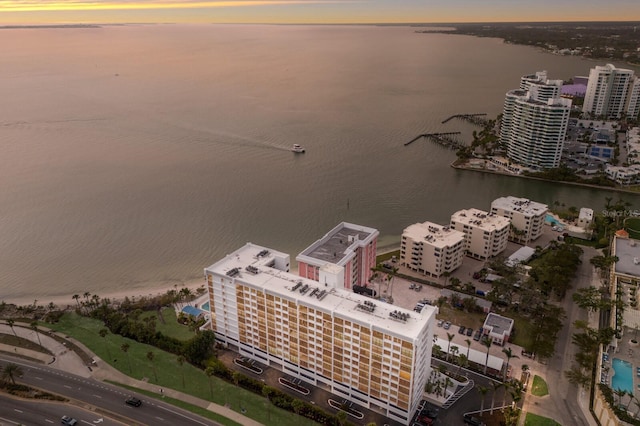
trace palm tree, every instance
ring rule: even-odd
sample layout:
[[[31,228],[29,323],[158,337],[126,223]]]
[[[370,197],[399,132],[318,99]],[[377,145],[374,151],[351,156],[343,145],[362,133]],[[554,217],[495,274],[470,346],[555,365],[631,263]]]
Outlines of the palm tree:
[[[492,393],[491,406],[490,413],[492,416],[494,407],[496,393],[499,388],[503,386],[503,384],[497,381],[491,381],[493,393],[492,391]]]
[[[131,372],[131,365],[130,360],[128,354],[128,350],[130,349],[130,345],[127,343],[123,343],[120,348],[126,354],[128,362],[130,374]]]
[[[42,346],[39,335],[38,330],[38,322],[36,321],[34,321],[30,323],[30,328],[35,331],[38,341],[40,346]]]
[[[106,341],[106,336],[109,334],[108,329],[104,328],[103,328],[98,331],[100,337],[101,337],[105,340],[105,344],[107,351],[108,358],[110,359],[111,357],[108,343]]]
[[[205,373],[209,379],[209,382],[211,397],[213,400],[213,383],[212,378],[215,374],[215,369],[212,367],[210,366],[205,369]]]
[[[625,394],[626,396],[626,390],[618,389],[614,389],[614,391],[613,391],[616,396],[618,396],[618,406],[622,405],[621,404],[621,399]]]
[[[449,359],[450,349],[451,342],[455,336],[455,334],[451,333],[447,333],[448,343],[447,354],[446,358],[448,362]]]
[[[488,363],[489,353],[490,347],[491,349],[491,343],[492,345],[490,338],[485,338],[487,339],[482,340],[482,344],[487,347],[486,355],[486,359],[484,369],[484,374],[486,375]]]
[[[147,359],[151,362],[154,375],[156,383],[158,382],[157,374],[155,365],[153,361],[154,361],[155,356],[154,352],[150,351],[146,354]]]
[[[75,294],[71,297],[76,301],[77,305],[78,309],[80,307],[79,300],[80,296],[79,294]]]
[[[15,386],[15,377],[19,378],[23,376],[24,373],[21,367],[15,364],[9,363],[5,367],[1,369],[1,374],[2,380],[6,382],[8,378]]]
[[[11,329],[14,334],[15,337],[17,337],[17,335],[14,328],[15,320],[11,319],[7,319],[6,322],[7,324]]]
[[[462,367],[466,367],[468,364],[468,358],[464,354],[460,354],[458,358],[459,365],[456,375],[459,375],[460,371]]]
[[[503,377],[503,381],[506,381],[506,377],[509,367],[510,359],[513,358],[518,358],[520,357],[514,354],[513,353],[511,348],[507,348],[502,350],[502,352],[506,355],[507,359],[507,362],[506,367],[504,371]]]
[[[447,394],[446,393],[449,386],[453,385],[453,381],[447,376],[445,378],[445,382],[444,393],[445,399],[447,396]]]
[[[467,348],[467,352],[466,356],[468,360],[469,357],[469,354],[470,350],[471,340],[469,339],[465,339],[465,343],[467,344],[468,350]]]
[[[480,412],[481,414],[484,410],[485,396],[486,394],[489,390],[489,388],[482,386],[478,386],[477,389],[481,396],[481,405]]]
[[[183,389],[185,386],[185,381],[184,370],[183,366],[185,361],[185,358],[182,356],[178,356],[177,361],[181,368],[182,376],[182,381]]]

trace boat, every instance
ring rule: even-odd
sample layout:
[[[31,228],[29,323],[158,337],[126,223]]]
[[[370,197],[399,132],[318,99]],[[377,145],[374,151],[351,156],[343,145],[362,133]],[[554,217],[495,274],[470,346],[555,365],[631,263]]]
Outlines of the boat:
[[[298,144],[293,144],[291,151],[295,153],[305,153],[305,149],[301,146]]]

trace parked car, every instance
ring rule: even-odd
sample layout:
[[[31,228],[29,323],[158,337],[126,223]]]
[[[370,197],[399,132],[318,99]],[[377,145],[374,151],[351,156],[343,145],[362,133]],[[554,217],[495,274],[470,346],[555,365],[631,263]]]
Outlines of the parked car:
[[[459,334],[464,334],[465,332],[465,326],[460,326],[459,330],[458,331]]]
[[[480,340],[482,334],[480,329],[476,331],[473,337],[473,340],[478,341]]]
[[[443,328],[447,330],[451,327],[451,323],[448,321],[447,321],[443,324]]]
[[[440,327],[442,327],[444,323],[444,321],[442,320],[438,320],[437,322],[437,326]]]
[[[467,328],[466,331],[466,336],[472,336],[474,331],[473,328]]]
[[[419,411],[419,417],[427,417],[431,419],[436,419],[438,416],[438,411],[434,409],[430,408],[424,408]]]
[[[463,415],[464,423],[466,424],[474,426],[485,426],[485,423],[480,420],[480,419],[469,414],[465,414]]]
[[[140,407],[142,405],[142,401],[139,399],[134,397],[130,397],[126,399],[125,403],[128,405],[136,407]]]
[[[74,426],[79,422],[74,418],[65,415],[61,417],[61,422],[63,425]]]

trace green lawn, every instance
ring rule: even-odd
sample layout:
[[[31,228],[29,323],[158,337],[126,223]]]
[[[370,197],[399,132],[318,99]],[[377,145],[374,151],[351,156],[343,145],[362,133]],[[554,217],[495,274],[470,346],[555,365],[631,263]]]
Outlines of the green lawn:
[[[540,376],[536,375],[535,375],[533,380],[533,384],[531,390],[532,395],[537,396],[543,396],[548,395],[548,388],[546,382]]]
[[[178,323],[175,309],[171,307],[165,307],[161,309],[162,321],[158,316],[156,312],[148,311],[150,312],[145,312],[139,317],[142,319],[149,317],[156,317],[156,330],[162,332],[164,335],[184,341],[188,340],[194,336],[195,332],[189,330],[189,327]]]
[[[624,228],[628,231],[631,238],[638,239],[640,238],[640,218],[630,217],[624,220]]]
[[[174,389],[222,405],[228,403],[235,411],[240,411],[240,403],[247,408],[246,416],[266,425],[290,426],[303,425],[315,425],[312,421],[283,410],[275,408],[266,398],[241,389],[216,377],[208,378],[203,371],[185,362],[181,367],[175,355],[164,352],[152,346],[142,344],[110,333],[104,338],[100,337],[99,332],[104,326],[102,322],[79,316],[74,313],[66,313],[57,324],[40,324],[41,327],[47,327],[63,333],[81,342],[102,359],[125,374],[140,380],[145,380],[161,387]],[[128,352],[124,352],[120,349],[125,342],[130,345]],[[150,351],[154,353],[154,362],[148,360],[147,355]]]
[[[525,426],[561,426],[559,423],[551,419],[544,417],[531,413],[527,413],[525,420]]]

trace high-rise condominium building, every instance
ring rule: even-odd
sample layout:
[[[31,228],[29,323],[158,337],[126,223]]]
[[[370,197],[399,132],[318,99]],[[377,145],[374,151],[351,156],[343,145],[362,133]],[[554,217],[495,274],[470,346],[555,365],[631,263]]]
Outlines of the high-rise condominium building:
[[[430,222],[412,224],[404,230],[402,234],[400,260],[401,264],[412,270],[431,277],[439,277],[446,273],[452,272],[461,265],[465,254],[465,234],[452,228],[448,225],[443,226]]]
[[[483,260],[496,256],[501,253],[506,249],[508,241],[510,228],[510,219],[494,214],[473,208],[455,212],[451,217],[451,226],[452,228],[465,234],[465,244],[466,254],[471,257],[476,259]]]
[[[525,198],[520,198],[509,196],[499,198],[493,201],[491,205],[491,213],[510,219],[512,227],[511,226],[510,238],[520,243],[526,244],[536,239],[542,234],[545,218],[548,211],[548,206],[544,204],[529,200]]]
[[[559,166],[571,108],[571,100],[559,97],[562,84],[561,80],[543,80],[546,76],[546,72],[540,72],[533,76],[526,76],[522,77],[519,89],[509,91],[506,95],[500,132],[500,140],[507,148],[507,157],[519,164],[536,169],[554,168]]]
[[[589,113],[594,117],[613,118],[619,118],[624,114],[630,117],[637,118],[640,108],[639,98],[640,90],[640,82],[634,74],[633,70],[617,68],[613,64],[608,64],[604,66],[597,66],[591,69],[583,106],[583,111]]]
[[[249,243],[205,269],[211,313],[211,327],[217,339],[242,354],[312,385],[320,386],[336,395],[339,401],[346,399],[354,403],[379,412],[396,421],[408,425],[421,400],[431,369],[430,365],[436,308],[428,305],[419,313],[376,301],[344,289],[340,283],[331,284],[303,278],[288,272],[289,255]]]
[[[340,281],[340,287],[347,289],[352,289],[354,285],[366,285],[372,274],[376,263],[377,238],[380,233],[375,229],[344,222],[335,227],[324,236],[302,251],[296,258],[298,265],[299,275],[322,283],[336,280]]]

